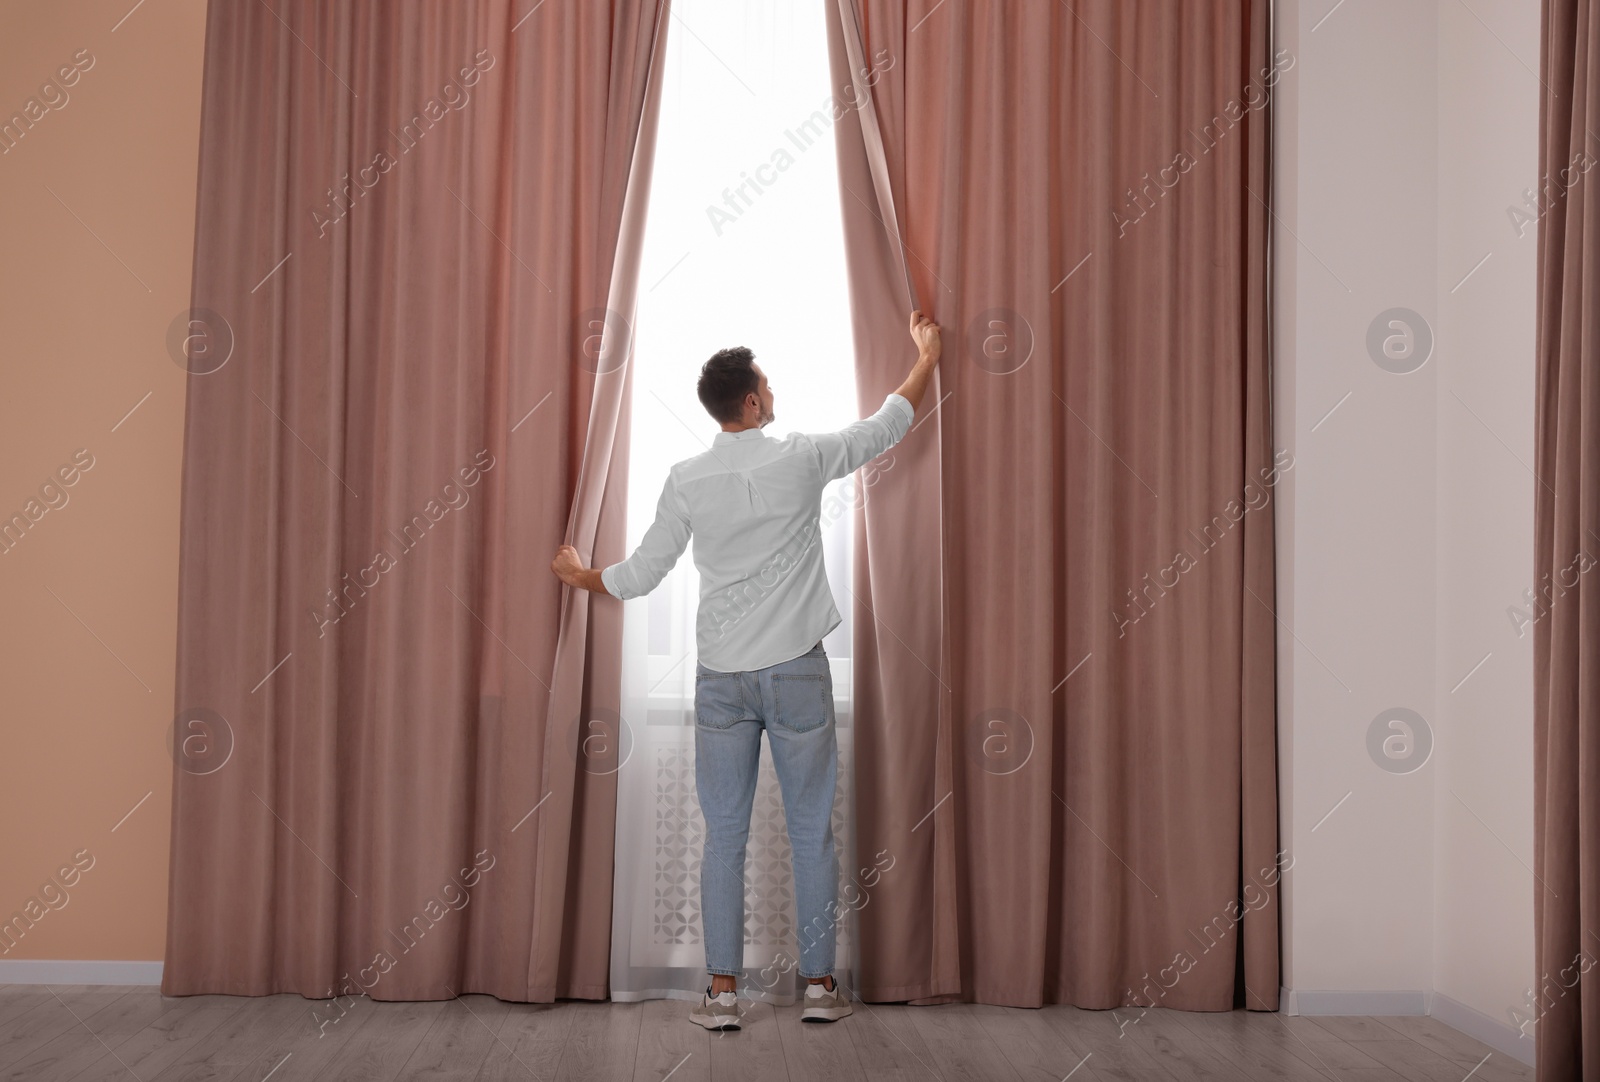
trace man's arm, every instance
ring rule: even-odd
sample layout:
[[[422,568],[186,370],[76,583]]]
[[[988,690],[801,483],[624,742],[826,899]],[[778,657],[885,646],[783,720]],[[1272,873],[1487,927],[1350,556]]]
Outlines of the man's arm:
[[[653,590],[678,561],[687,546],[691,533],[687,511],[670,475],[659,499],[656,519],[647,530],[633,554],[625,561],[600,569],[584,567],[575,548],[568,545],[561,546],[551,566],[554,573],[569,585],[616,597],[625,600],[646,594]]]
[[[848,475],[899,442],[909,429],[940,355],[939,326],[915,311],[911,315],[911,334],[919,349],[918,360],[900,388],[886,397],[884,405],[872,416],[855,422],[836,432],[817,434],[810,437],[818,455],[820,469],[825,482]]]

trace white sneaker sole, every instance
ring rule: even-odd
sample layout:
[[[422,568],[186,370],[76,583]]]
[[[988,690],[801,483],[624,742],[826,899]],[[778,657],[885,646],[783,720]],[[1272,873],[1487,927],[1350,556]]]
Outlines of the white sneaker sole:
[[[849,1003],[841,1006],[832,1008],[816,1007],[807,1007],[802,1011],[802,1022],[832,1022],[852,1014],[852,1009]]]
[[[709,1015],[692,1012],[689,1016],[690,1021],[712,1031],[725,1031],[738,1030],[742,1027],[737,1017]]]

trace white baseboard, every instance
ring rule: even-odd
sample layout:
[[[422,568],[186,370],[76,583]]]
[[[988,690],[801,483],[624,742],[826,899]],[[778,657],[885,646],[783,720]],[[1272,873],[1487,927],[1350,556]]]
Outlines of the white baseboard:
[[[1385,991],[1299,990],[1280,988],[1280,1010],[1289,1015],[1327,1016],[1348,1015],[1389,1017],[1429,1015],[1446,1025],[1530,1067],[1535,1064],[1535,1041],[1508,1023],[1500,1021],[1444,994],[1430,991]]]
[[[0,960],[0,984],[31,984],[76,985],[82,984],[139,986],[160,985],[162,977],[163,963],[158,961],[28,960]]]
[[[1377,991],[1337,990],[1281,989],[1282,1012],[1290,1015],[1351,1016],[1420,1016],[1428,1014],[1428,992],[1420,990],[1381,990]]]
[[[1442,993],[1435,993],[1430,1013],[1443,1023],[1529,1066],[1535,1065],[1535,1042],[1532,1036],[1526,1035],[1508,1022],[1500,1021]]]

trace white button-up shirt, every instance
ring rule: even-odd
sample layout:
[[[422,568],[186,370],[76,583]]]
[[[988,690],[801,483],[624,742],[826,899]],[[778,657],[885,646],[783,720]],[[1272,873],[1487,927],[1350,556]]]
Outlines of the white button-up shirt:
[[[915,413],[907,398],[892,392],[877,412],[836,432],[770,438],[760,428],[716,433],[710,449],[671,466],[653,522],[630,557],[601,570],[606,592],[624,600],[650,593],[673,567],[694,535],[693,558],[702,580],[696,633],[699,662],[723,673],[763,668],[805,654],[842,621],[825,575],[820,536],[821,496],[826,483],[849,474],[897,443],[909,429]]]

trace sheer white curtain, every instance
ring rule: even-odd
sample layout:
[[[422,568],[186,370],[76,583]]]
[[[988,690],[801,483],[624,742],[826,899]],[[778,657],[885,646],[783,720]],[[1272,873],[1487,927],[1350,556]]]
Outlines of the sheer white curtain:
[[[813,0],[779,0],[733,5],[721,0],[674,0],[636,326],[627,532],[631,551],[650,522],[670,464],[706,450],[718,428],[695,397],[698,368],[716,349],[743,344],[753,350],[775,394],[775,418],[767,435],[831,430],[858,418],[833,130],[833,105],[823,8]],[[700,582],[689,551],[653,594],[625,602],[623,712],[628,736],[619,773],[611,984],[615,1000],[695,996],[706,986],[698,888],[703,822],[694,788],[694,626]],[[776,1003],[792,1003],[799,983],[792,875],[778,787],[765,738],[746,868],[747,934],[741,992]],[[833,667],[840,751],[839,790],[834,816],[842,882],[855,866],[851,833],[850,572],[856,478],[831,484],[822,504],[824,557],[843,623],[823,640]],[[847,911],[838,930],[837,974],[846,987],[854,985],[853,925]]]

